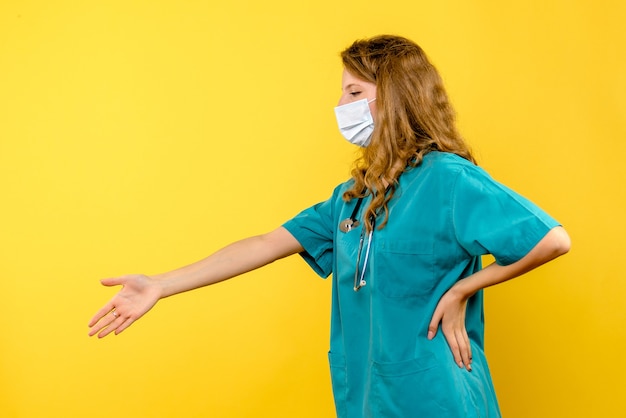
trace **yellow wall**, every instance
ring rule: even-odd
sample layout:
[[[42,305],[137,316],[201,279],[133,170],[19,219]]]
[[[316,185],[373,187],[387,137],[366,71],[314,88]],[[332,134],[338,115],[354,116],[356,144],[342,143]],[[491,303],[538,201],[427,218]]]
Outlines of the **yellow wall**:
[[[0,339],[0,417],[332,417],[333,409],[326,359],[331,282],[319,280],[298,258],[289,259],[231,282],[165,300],[149,315],[120,336],[100,340],[87,338],[87,320],[115,291],[99,287],[99,278],[134,272],[156,273],[194,261],[232,240],[273,228],[305,207],[327,197],[335,184],[346,178],[355,150],[338,135],[332,110],[341,88],[338,52],[356,38],[382,33],[402,34],[419,42],[440,68],[458,112],[460,127],[491,174],[535,201],[564,223],[574,240],[571,254],[518,280],[487,290],[487,349],[505,417],[616,417],[623,413],[626,295],[624,253],[626,101],[625,7],[623,0],[423,1],[319,0],[303,1],[1,1],[0,6]]]

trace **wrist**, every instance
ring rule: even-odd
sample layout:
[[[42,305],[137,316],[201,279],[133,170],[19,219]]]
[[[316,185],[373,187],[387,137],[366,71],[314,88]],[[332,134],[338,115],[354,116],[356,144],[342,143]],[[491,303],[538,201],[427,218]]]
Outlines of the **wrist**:
[[[475,294],[478,289],[474,289],[470,284],[471,284],[467,277],[458,281],[449,289],[449,294],[460,301],[464,301],[468,299]]]
[[[159,299],[163,299],[174,294],[171,291],[171,286],[168,279],[165,274],[157,274],[149,276],[150,281],[152,282],[154,286],[158,291],[158,295]]]

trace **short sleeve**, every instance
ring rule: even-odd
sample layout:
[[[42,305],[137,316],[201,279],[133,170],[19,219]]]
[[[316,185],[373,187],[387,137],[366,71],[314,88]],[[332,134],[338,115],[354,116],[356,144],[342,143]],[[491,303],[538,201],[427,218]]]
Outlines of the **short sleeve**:
[[[560,224],[532,202],[505,186],[495,181],[481,168],[473,166],[463,168],[459,173],[452,190],[452,215],[456,237],[461,246],[470,254],[474,256],[492,254],[498,264],[507,265],[522,259],[552,228]]]
[[[319,203],[303,211],[283,225],[296,239],[304,248],[304,252],[300,253],[302,257],[318,275],[324,278],[328,277],[332,273],[333,261],[333,232],[332,199]]]

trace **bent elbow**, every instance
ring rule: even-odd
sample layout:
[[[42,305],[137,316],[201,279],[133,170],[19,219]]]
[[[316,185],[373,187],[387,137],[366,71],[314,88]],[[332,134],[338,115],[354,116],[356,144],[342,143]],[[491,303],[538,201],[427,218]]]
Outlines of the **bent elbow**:
[[[571,245],[571,240],[568,234],[563,227],[559,226],[554,228],[550,231],[552,246],[554,257],[558,257],[565,254],[570,251]]]

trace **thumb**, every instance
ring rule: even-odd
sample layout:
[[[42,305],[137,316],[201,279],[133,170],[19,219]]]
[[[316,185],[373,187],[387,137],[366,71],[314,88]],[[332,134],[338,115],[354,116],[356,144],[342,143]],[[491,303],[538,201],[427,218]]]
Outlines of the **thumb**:
[[[110,287],[111,286],[115,286],[122,285],[126,283],[126,278],[124,277],[119,277],[115,278],[109,278],[103,279],[100,281],[102,285]]]
[[[435,313],[434,313],[428,328],[428,332],[427,339],[432,340],[435,336],[438,330],[438,327],[441,320],[442,319],[437,310]]]

